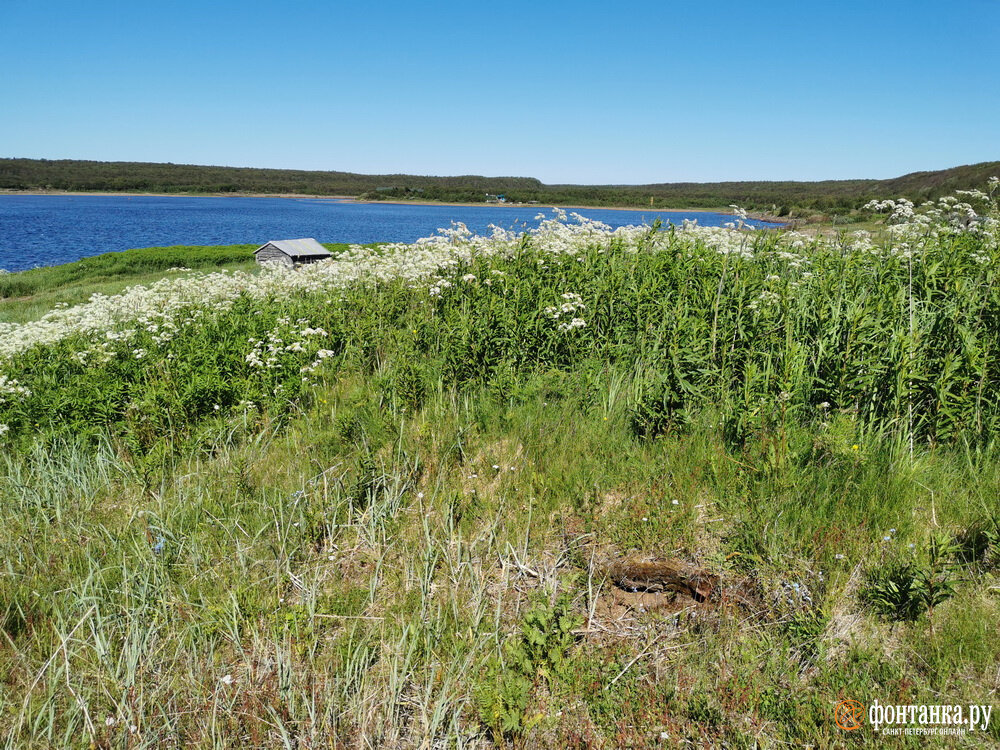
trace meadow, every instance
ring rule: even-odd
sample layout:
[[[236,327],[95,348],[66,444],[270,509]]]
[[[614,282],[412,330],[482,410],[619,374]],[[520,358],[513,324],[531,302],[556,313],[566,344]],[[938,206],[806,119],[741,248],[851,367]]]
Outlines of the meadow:
[[[875,746],[887,741],[867,726],[846,732],[833,721],[836,703],[992,705],[1000,682],[1000,452],[1000,219],[995,178],[986,188],[916,206],[905,200],[874,203],[886,220],[883,230],[826,237],[728,227],[607,227],[558,211],[531,233],[476,237],[459,225],[414,244],[340,248],[331,261],[291,270],[188,264],[162,278],[0,322],[0,645],[0,733],[8,747],[677,747]],[[693,573],[679,581],[648,581],[636,572],[656,560]],[[1000,744],[1000,719],[953,741],[971,747]],[[12,274],[0,288],[57,296],[61,281],[28,289]],[[905,735],[890,741],[916,748],[935,739]]]

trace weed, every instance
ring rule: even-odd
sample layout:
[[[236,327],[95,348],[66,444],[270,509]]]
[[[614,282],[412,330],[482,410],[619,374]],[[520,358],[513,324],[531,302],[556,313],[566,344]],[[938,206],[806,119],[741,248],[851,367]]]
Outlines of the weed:
[[[530,726],[525,714],[532,686],[539,680],[547,682],[561,679],[566,675],[570,649],[575,641],[574,631],[582,620],[569,610],[569,598],[563,596],[553,605],[541,601],[523,614],[519,636],[508,641],[504,646],[502,658],[496,656],[491,658],[486,670],[486,678],[475,691],[480,720],[490,729],[496,740],[521,734]]]
[[[894,621],[913,621],[923,613],[933,614],[934,608],[953,596],[955,592],[954,557],[960,551],[953,539],[947,535],[939,532],[931,535],[926,554],[926,560],[922,562],[916,559],[898,560],[868,571],[862,599],[874,611]]]

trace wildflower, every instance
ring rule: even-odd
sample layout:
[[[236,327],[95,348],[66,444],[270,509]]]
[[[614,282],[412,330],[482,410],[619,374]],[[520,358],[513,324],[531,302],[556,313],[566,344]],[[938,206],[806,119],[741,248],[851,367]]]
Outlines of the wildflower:
[[[586,321],[580,318],[573,318],[570,322],[559,324],[559,329],[563,331],[569,331],[578,328],[582,328],[587,326]]]
[[[13,397],[21,399],[31,396],[30,390],[13,379],[9,379],[6,375],[0,373],[0,404],[7,402]]]
[[[834,556],[836,560],[841,560],[845,559],[845,555],[839,553]]]
[[[227,674],[220,678],[220,682],[225,685],[232,685],[234,680],[231,674]]]

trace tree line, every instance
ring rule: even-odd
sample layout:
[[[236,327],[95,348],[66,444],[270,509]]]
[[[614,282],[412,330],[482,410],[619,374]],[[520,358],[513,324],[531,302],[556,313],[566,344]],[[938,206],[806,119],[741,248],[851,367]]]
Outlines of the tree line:
[[[918,172],[887,180],[767,181],[743,181],[704,183],[666,183],[639,185],[547,185],[532,177],[369,175],[345,172],[246,168],[134,162],[113,162],[0,158],[0,190],[44,190],[179,193],[346,195],[371,200],[424,200],[472,203],[494,201],[500,196],[509,203],[572,204],[669,208],[717,208],[734,204],[779,216],[799,216],[814,213],[852,214],[872,198],[907,197],[915,201],[933,199],[960,189],[980,188],[990,176],[1000,174],[1000,162],[986,162],[930,172]]]

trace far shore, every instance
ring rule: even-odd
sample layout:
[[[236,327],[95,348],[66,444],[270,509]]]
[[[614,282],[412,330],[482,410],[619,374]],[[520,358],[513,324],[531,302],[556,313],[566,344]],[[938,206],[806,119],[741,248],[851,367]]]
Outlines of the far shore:
[[[352,195],[327,195],[284,193],[181,193],[90,191],[37,190],[0,190],[0,196],[9,195],[41,196],[54,195],[78,196],[172,197],[186,197],[190,198],[205,197],[271,198],[325,200],[378,205],[433,205],[440,206],[536,208],[540,210],[556,207],[562,209],[597,209],[601,210],[694,213],[707,213],[734,215],[730,207],[705,208],[589,205],[558,205],[542,202],[537,203],[493,202],[452,202],[428,200],[392,200],[378,201],[362,200]],[[748,213],[748,217],[755,220],[788,225],[788,219],[765,214]]]

